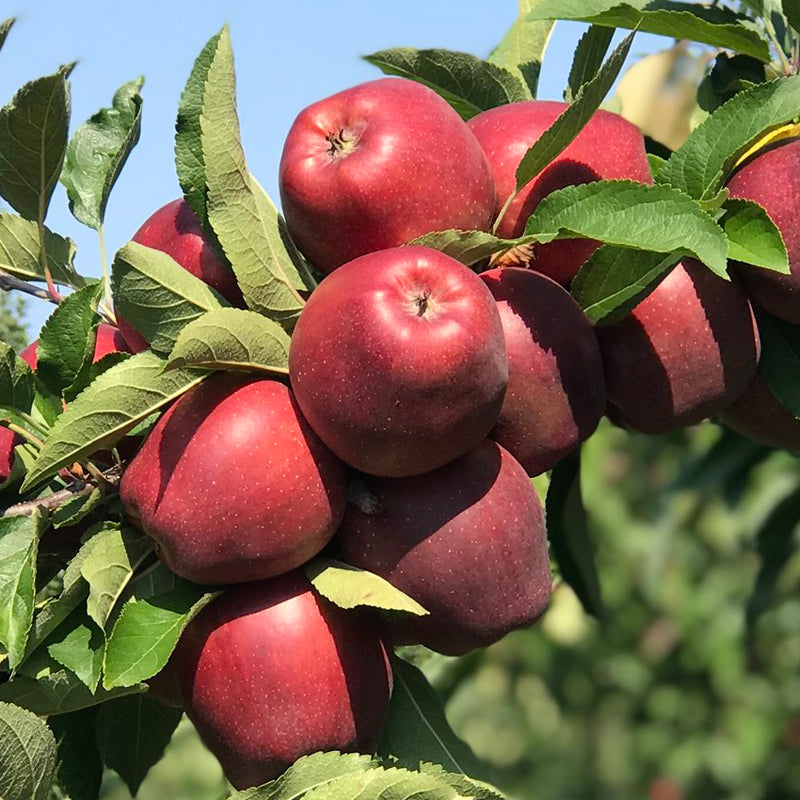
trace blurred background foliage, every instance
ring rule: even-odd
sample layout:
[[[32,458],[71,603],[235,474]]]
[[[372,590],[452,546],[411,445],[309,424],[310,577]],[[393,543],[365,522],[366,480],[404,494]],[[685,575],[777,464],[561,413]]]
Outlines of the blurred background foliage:
[[[596,548],[605,612],[601,622],[586,615],[571,590],[558,582],[550,608],[538,627],[510,635],[493,647],[455,660],[417,649],[411,654],[442,694],[452,726],[492,768],[494,782],[519,800],[768,800],[796,800],[800,795],[800,561],[796,548],[800,503],[800,473],[795,457],[747,441],[711,422],[663,437],[632,435],[605,422],[583,449],[582,486]],[[696,52],[679,43],[662,53],[644,58],[627,73],[607,107],[623,114],[659,142],[677,148],[705,113],[696,101],[698,85],[709,85],[707,51]],[[216,800],[226,795],[227,785],[217,764],[184,719],[160,763],[151,770],[137,796],[142,800]],[[0,338],[20,348],[26,343],[20,308],[0,292]],[[122,781],[109,771],[100,794],[106,800],[130,800]]]

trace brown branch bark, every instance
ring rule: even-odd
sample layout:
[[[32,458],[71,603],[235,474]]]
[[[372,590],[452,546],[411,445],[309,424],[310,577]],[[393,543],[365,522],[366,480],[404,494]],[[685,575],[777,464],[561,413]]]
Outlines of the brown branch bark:
[[[59,304],[59,300],[55,299],[47,290],[17,278],[0,269],[0,290],[7,291],[17,290],[27,294],[47,301],[57,305]]]

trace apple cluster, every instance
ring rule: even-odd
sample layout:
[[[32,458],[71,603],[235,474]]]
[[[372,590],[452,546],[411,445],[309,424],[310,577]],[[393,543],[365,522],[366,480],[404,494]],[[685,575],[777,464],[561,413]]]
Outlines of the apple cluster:
[[[227,588],[189,623],[167,668],[184,708],[234,784],[242,789],[272,779],[303,754],[324,750],[372,752],[379,738],[392,692],[391,646],[417,642],[446,655],[460,655],[537,621],[548,604],[551,582],[543,508],[530,479],[549,470],[590,436],[603,416],[634,431],[654,435],[716,416],[738,431],[774,446],[800,448],[800,423],[779,404],[758,370],[760,344],[751,300],[778,318],[800,325],[800,234],[795,223],[800,201],[800,141],[782,141],[741,165],[728,184],[731,196],[756,201],[766,209],[784,236],[791,264],[790,276],[737,265],[734,281],[723,281],[696,260],[683,259],[622,319],[594,329],[569,291],[569,284],[600,242],[577,238],[517,247],[475,271],[440,251],[413,242],[427,233],[451,229],[490,231],[513,240],[541,200],[556,189],[608,178],[653,183],[640,130],[614,114],[599,110],[567,148],[518,193],[515,174],[522,157],[567,107],[562,103],[527,100],[488,110],[465,122],[439,95],[414,81],[392,77],[359,85],[301,111],[287,136],[280,167],[281,200],[289,232],[304,256],[324,278],[309,296],[292,332],[288,380],[219,371],[185,394],[162,415],[125,471],[119,490],[128,518],[155,540],[160,559],[183,579]],[[164,252],[238,308],[246,305],[235,279],[184,200],[176,200],[153,214],[133,240]],[[377,574],[422,605],[428,614],[381,619],[372,609],[344,610],[317,595],[301,567],[323,550],[346,564]],[[119,330],[104,324],[98,329],[95,360],[112,351],[142,351],[148,344],[128,321],[118,317]],[[11,468],[2,454],[14,445],[0,440],[0,476]],[[21,356],[35,367],[35,345]]]

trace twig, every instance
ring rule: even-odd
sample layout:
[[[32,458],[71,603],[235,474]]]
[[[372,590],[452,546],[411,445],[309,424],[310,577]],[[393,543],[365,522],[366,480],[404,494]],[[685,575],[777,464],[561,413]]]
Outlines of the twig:
[[[59,301],[52,297],[48,291],[25,281],[19,279],[0,269],[0,290],[7,291],[17,290],[38,298],[58,305]]]
[[[71,485],[63,489],[33,500],[19,503],[8,508],[0,514],[0,518],[16,516],[31,516],[37,508],[42,508],[50,512],[72,499],[89,495],[99,486],[107,488],[115,488],[119,484],[121,477],[121,471],[118,467],[114,467],[99,475],[100,480],[94,479],[76,481]]]

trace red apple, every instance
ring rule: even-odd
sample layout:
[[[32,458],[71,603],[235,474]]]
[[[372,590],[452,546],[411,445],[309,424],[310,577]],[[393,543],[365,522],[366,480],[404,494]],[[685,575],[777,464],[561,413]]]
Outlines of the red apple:
[[[15,456],[14,448],[23,442],[22,438],[5,426],[0,425],[0,489],[9,481],[12,474],[14,466]]]
[[[752,299],[771,314],[794,324],[800,324],[800,229],[797,223],[800,216],[800,140],[794,139],[761,152],[737,171],[727,184],[732,197],[754,201],[764,207],[782,234],[788,253],[791,271],[788,275],[744,264],[738,265],[738,273]]]
[[[158,543],[160,556],[170,569],[187,579],[206,584],[234,583],[268,578],[297,567],[315,555],[330,540],[343,514],[346,494],[344,467],[324,446],[301,417],[289,389],[277,381],[244,377],[231,373],[217,373],[186,394],[162,416],[123,475],[120,492],[127,514]]]
[[[206,745],[218,758],[228,779],[238,789],[259,785],[277,776],[299,758],[317,751],[373,752],[386,717],[392,686],[391,668],[381,637],[380,619],[367,611],[344,611],[316,595],[302,573],[295,572],[267,581],[237,586],[211,602],[187,627],[174,654],[184,707]]]
[[[800,422],[782,405],[771,391],[763,374],[759,371],[742,395],[718,415],[718,420],[735,431],[754,440],[772,447],[800,452]]]
[[[132,241],[168,254],[182,267],[217,291],[234,306],[243,307],[244,302],[233,272],[220,258],[213,246],[203,233],[200,223],[189,205],[182,199],[177,199],[165,205],[148,218],[134,235]],[[117,323],[132,351],[137,353],[149,346],[142,336],[123,318],[118,316]]]
[[[311,105],[299,114],[287,137],[281,158],[279,181],[283,209],[291,236],[314,266],[327,273],[346,262],[367,253],[404,244],[425,233],[454,228],[488,230],[495,203],[494,188],[487,161],[473,135],[457,113],[433,91],[411,80],[387,78],[358,85]]]
[[[343,461],[367,473],[396,477],[428,472],[467,452],[485,437],[496,422],[508,378],[508,365],[502,327],[496,304],[484,283],[464,265],[433,249],[409,245],[369,254],[346,264],[327,277],[312,294],[297,322],[290,349],[289,371],[298,404],[312,428]]]
[[[481,274],[497,303],[504,331],[509,363],[509,381],[500,416],[490,436],[509,451],[532,476],[547,471],[593,433],[607,405],[600,350],[594,331],[581,309],[568,292],[550,278],[527,269],[505,268],[491,270]]]
[[[549,165],[525,186],[506,211],[497,231],[500,236],[510,238],[521,236],[528,218],[542,199],[557,189],[604,179],[628,179],[650,184],[652,179],[642,134],[635,126],[613,113],[597,111],[574,141]],[[523,156],[568,106],[564,103],[538,100],[507,104],[476,115],[467,123],[485,151],[492,170],[497,191],[497,213],[516,189],[516,170]],[[583,263],[600,244],[594,240],[575,239],[534,246],[532,267],[563,284],[568,284]]]
[[[614,420],[640,432],[655,434],[698,422],[731,404],[745,389],[755,375],[760,352],[758,333],[751,308],[743,289],[738,284],[718,278],[700,263],[686,259],[669,272],[653,291],[620,322],[596,328],[602,354],[608,398],[613,408],[611,415]]]
[[[431,614],[403,621],[397,626],[403,635],[443,654],[458,655],[477,647],[488,646],[512,630],[532,624],[544,611],[549,600],[551,580],[543,513],[537,494],[524,470],[506,450],[488,439],[465,455],[428,475],[397,479],[365,478],[360,494],[356,489],[337,537],[342,558],[349,564],[377,573],[423,605]]]

